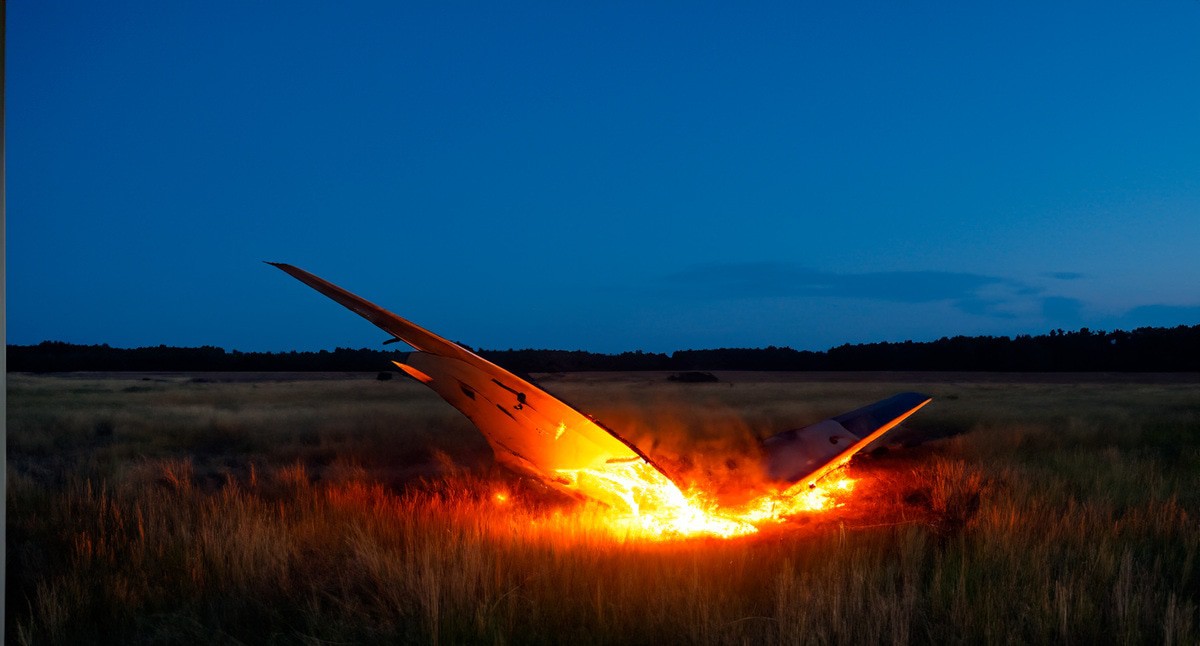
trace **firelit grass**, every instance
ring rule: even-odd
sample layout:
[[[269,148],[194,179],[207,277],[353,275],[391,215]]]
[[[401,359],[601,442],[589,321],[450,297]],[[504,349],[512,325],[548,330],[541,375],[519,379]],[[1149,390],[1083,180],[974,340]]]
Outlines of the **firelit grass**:
[[[705,451],[745,453],[746,438],[819,420],[902,390],[922,389],[936,399],[908,423],[915,436],[938,437],[920,446],[862,455],[849,469],[859,484],[844,506],[742,539],[647,543],[614,538],[587,521],[594,508],[539,495],[489,468],[488,447],[465,419],[419,385],[369,376],[358,380],[219,383],[9,376],[7,642],[12,643],[696,643],[1195,643],[1200,637],[1200,388],[1195,383],[1109,384],[970,383],[962,374],[920,385],[870,382],[679,384],[622,381],[565,383],[551,389],[619,430],[623,421],[652,455],[655,425],[665,426],[661,450],[682,453],[692,438]]]

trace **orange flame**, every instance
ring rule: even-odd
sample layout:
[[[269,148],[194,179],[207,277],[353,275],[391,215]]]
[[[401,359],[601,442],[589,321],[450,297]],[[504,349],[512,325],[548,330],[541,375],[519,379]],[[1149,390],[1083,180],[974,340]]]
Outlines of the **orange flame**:
[[[831,496],[853,490],[854,481],[846,478],[791,494],[776,492],[760,496],[738,507],[723,508],[708,500],[704,493],[694,489],[685,494],[678,486],[650,464],[642,461],[608,464],[599,469],[561,469],[556,471],[568,480],[572,487],[591,498],[607,503],[609,509],[599,516],[604,527],[619,537],[665,540],[704,536],[728,538],[756,533],[761,525],[780,523],[799,513],[822,511],[836,506]]]

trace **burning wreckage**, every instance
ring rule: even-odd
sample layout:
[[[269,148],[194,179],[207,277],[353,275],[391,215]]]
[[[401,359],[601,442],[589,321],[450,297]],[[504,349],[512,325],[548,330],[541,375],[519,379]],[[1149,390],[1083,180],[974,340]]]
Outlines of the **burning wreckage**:
[[[621,535],[663,539],[693,536],[731,537],[753,533],[763,524],[777,523],[800,512],[820,509],[827,504],[827,493],[852,488],[853,481],[830,476],[858,452],[932,400],[920,393],[903,393],[835,417],[766,438],[762,443],[765,474],[779,485],[775,489],[736,507],[719,506],[702,491],[682,490],[652,459],[629,441],[536,386],[472,352],[312,274],[288,264],[269,263],[358,314],[394,337],[385,343],[401,340],[416,350],[393,362],[401,371],[426,385],[466,416],[480,430],[493,450],[497,463],[577,499],[599,501],[612,511],[606,524]]]

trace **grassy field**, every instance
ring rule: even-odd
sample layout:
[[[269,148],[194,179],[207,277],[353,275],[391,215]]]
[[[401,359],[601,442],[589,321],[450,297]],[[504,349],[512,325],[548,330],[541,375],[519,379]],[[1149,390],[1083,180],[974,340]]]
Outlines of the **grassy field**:
[[[758,437],[822,419],[904,390],[928,391],[936,399],[907,424],[914,435],[937,438],[918,447],[872,452],[848,467],[858,486],[837,510],[812,513],[751,537],[658,543],[620,540],[595,528],[584,509],[540,494],[492,468],[489,448],[467,420],[418,383],[373,378],[276,379],[269,375],[229,382],[183,375],[77,377],[8,375],[6,643],[355,643],[381,641],[428,643],[1196,643],[1200,637],[1200,388],[1195,377],[1043,383],[953,375],[837,376],[821,382],[737,374],[732,384],[670,384],[653,374],[547,378],[546,388],[620,431],[683,478],[733,490]]]

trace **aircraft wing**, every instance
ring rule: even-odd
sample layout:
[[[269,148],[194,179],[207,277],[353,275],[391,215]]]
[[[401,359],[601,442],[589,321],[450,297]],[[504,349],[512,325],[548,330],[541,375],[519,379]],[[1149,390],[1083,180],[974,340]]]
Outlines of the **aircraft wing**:
[[[554,488],[575,496],[582,495],[576,488],[576,480],[564,476],[563,470],[603,469],[605,465],[644,462],[660,473],[661,469],[628,441],[538,387],[472,352],[333,284],[294,266],[280,263],[268,263],[289,274],[415,348],[396,365],[407,374],[424,383],[464,414],[479,428],[492,448],[499,463],[537,478]]]
[[[783,432],[765,439],[763,445],[767,460],[767,474],[773,479],[794,484],[791,490],[811,486],[829,472],[846,464],[855,454],[931,401],[931,397],[922,393],[907,392],[802,428]]]

